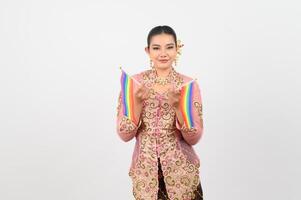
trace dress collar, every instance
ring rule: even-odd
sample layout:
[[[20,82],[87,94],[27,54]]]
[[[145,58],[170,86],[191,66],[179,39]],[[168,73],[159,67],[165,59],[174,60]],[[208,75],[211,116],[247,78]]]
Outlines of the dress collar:
[[[173,68],[172,69],[168,75],[168,79],[174,86],[179,87],[183,84],[183,79],[177,71]],[[145,71],[145,73],[143,75],[143,79],[146,84],[147,87],[152,87],[155,82],[157,75],[156,71],[152,69]]]
[[[173,83],[172,82],[174,79],[175,75],[175,71],[173,67],[172,68],[166,78],[169,83]],[[155,82],[158,77],[157,71],[153,69],[154,70],[150,70],[152,71],[152,75],[153,79],[152,80],[154,84]]]

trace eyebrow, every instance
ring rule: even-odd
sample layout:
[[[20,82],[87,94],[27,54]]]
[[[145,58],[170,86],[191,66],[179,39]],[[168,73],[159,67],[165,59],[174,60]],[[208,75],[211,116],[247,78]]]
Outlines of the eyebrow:
[[[175,44],[173,43],[170,43],[166,44],[166,46],[173,45]],[[154,44],[151,46],[161,46],[158,44]]]

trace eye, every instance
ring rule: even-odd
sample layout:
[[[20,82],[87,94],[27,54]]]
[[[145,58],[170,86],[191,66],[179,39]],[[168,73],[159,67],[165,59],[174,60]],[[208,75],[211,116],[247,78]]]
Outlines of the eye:
[[[153,47],[153,50],[158,50],[160,48],[157,47]]]
[[[169,46],[168,49],[173,49],[174,47],[173,46]]]

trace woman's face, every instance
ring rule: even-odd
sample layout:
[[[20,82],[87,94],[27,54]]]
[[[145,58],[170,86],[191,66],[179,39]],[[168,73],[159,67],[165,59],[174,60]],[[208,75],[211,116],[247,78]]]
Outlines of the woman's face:
[[[152,37],[150,43],[149,48],[145,47],[146,52],[148,53],[150,58],[153,62],[156,69],[167,69],[171,67],[172,66],[172,62],[176,59],[177,54],[177,50],[175,42],[173,36],[168,34],[162,33],[163,34],[159,34]]]

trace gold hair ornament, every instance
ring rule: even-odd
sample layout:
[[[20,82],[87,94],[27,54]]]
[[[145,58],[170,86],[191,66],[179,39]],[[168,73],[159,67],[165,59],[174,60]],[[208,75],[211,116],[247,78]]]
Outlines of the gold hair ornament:
[[[175,65],[177,65],[177,61],[178,61],[180,54],[181,56],[182,50],[181,48],[185,45],[181,43],[181,40],[177,40],[177,55],[175,61]]]

